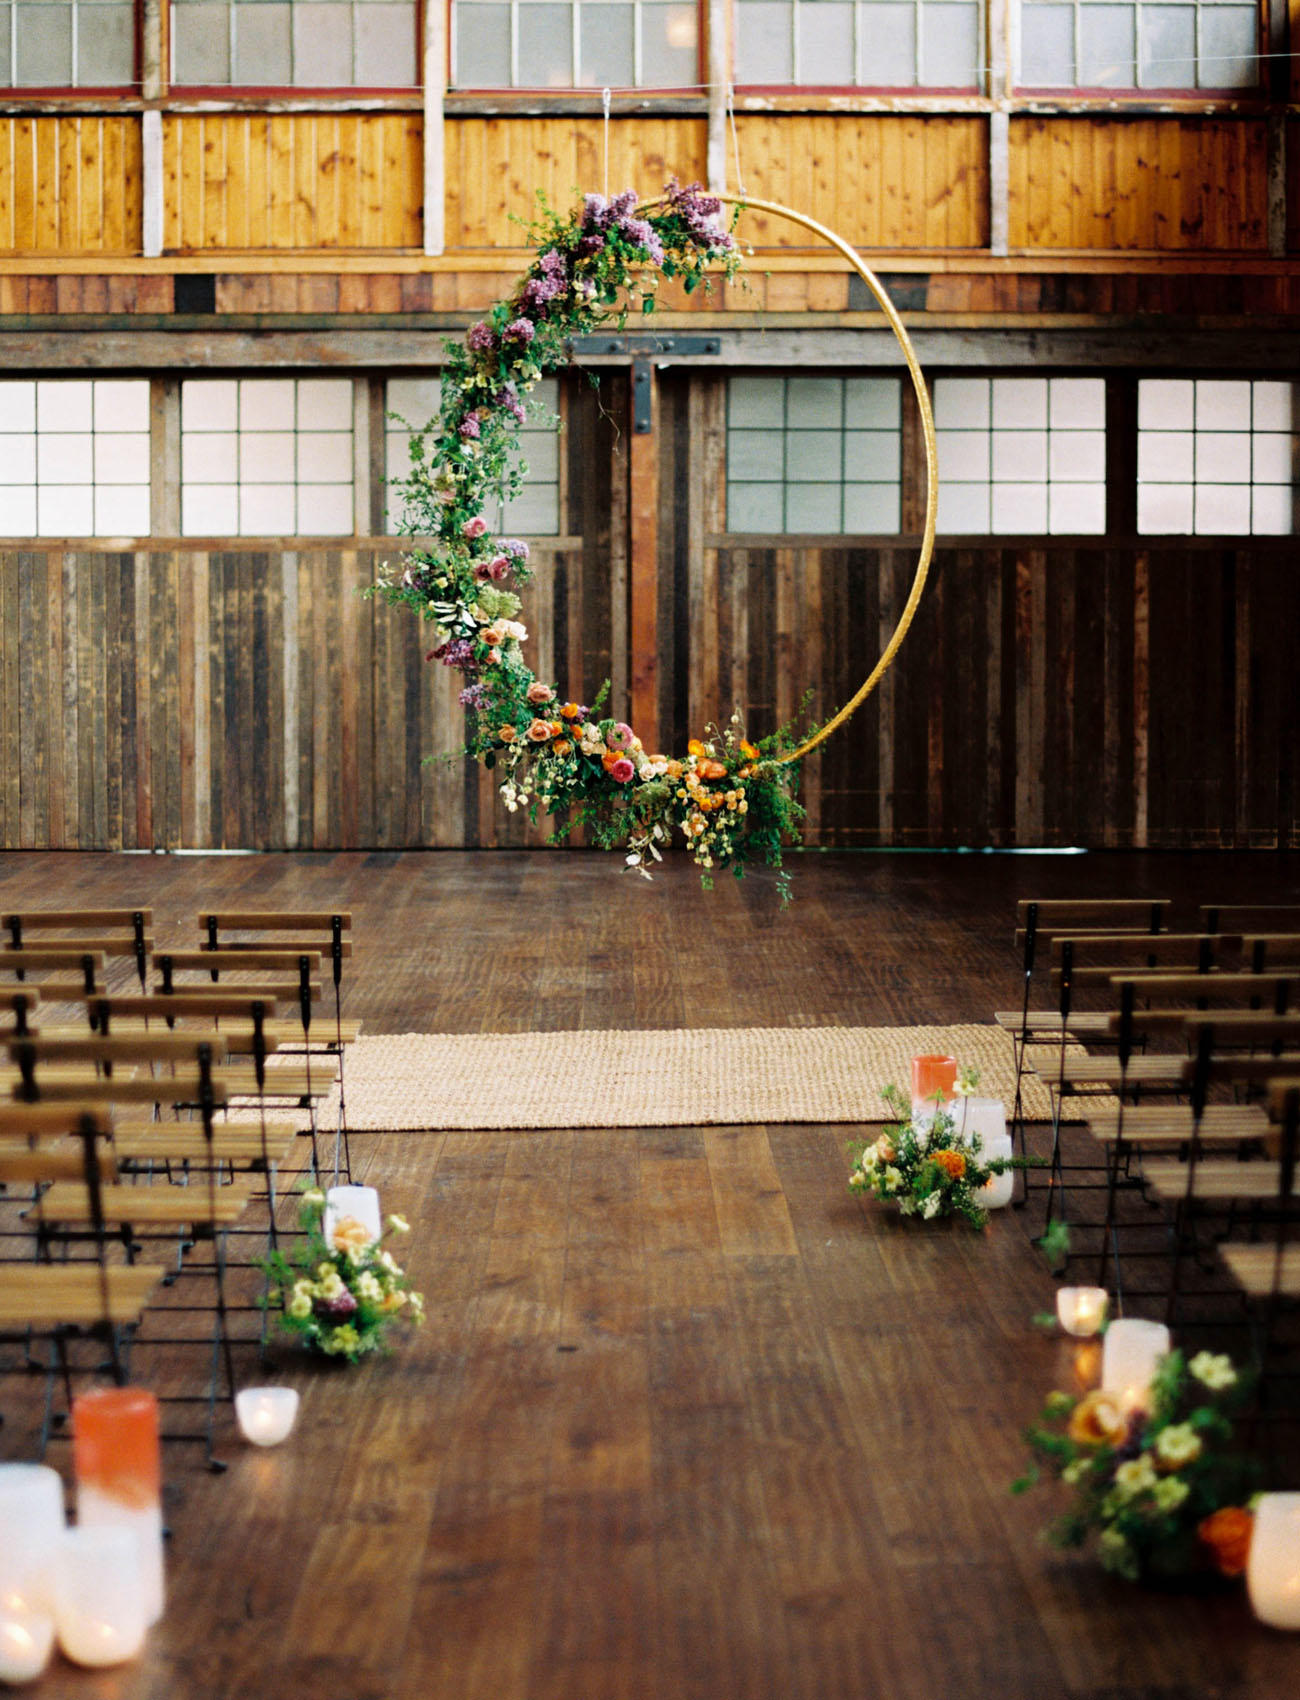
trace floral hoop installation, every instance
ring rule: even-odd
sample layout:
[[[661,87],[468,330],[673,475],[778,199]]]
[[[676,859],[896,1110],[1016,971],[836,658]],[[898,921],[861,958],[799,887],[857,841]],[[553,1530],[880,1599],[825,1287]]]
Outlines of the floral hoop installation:
[[[678,830],[709,886],[714,871],[759,862],[781,869],[783,845],[795,837],[803,812],[794,797],[799,761],[848,719],[874,689],[894,659],[919,604],[934,546],[937,468],[933,419],[923,377],[905,328],[879,282],[848,242],[801,213],[769,202],[701,192],[673,181],[660,199],[640,206],[634,189],[609,199],[592,193],[567,217],[550,212],[530,231],[538,256],[512,293],[446,351],[439,417],[413,434],[402,531],[421,539],[398,568],[381,568],[375,590],[389,603],[407,603],[435,625],[438,641],[429,655],[467,676],[460,699],[468,714],[468,752],[505,772],[500,788],[507,810],[570,811],[561,833],[582,822],[601,848],[626,847],[626,863],[645,875]],[[538,680],[523,660],[520,588],[528,581],[526,542],[492,536],[483,508],[519,490],[525,470],[517,448],[527,395],[545,373],[570,364],[569,341],[633,310],[653,313],[660,278],[681,279],[686,291],[709,286],[711,271],[733,279],[742,267],[733,227],[744,208],[790,220],[832,245],[871,289],[903,351],[919,406],[926,454],[927,508],[918,565],[897,626],[868,679],[845,706],[800,741],[789,726],[751,743],[737,713],[720,726],[711,726],[679,757],[647,751],[631,726],[602,712],[607,685],[591,705],[568,699],[559,686]],[[732,230],[720,222],[724,203],[733,208]]]

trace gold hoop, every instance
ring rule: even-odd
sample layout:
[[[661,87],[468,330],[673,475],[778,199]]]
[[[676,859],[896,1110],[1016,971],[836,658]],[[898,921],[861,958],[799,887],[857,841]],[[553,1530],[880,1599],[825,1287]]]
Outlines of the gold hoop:
[[[909,628],[921,598],[933,554],[938,496],[937,452],[933,416],[923,375],[905,326],[879,280],[851,246],[831,230],[803,214],[780,204],[718,192],[713,198],[738,209],[765,212],[790,221],[816,234],[840,253],[869,288],[884,313],[906,360],[920,412],[926,460],[926,513],[920,553],[909,594],[896,627],[871,674],[847,704],[794,751],[780,759],[787,764],[802,759],[846,722],[868,697],[889,668]],[[653,207],[668,204],[660,198],[648,204]]]

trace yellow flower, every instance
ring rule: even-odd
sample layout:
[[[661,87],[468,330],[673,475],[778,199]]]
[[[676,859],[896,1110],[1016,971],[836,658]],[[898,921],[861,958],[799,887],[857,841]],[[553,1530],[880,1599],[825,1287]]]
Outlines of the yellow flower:
[[[409,1223],[403,1215],[397,1214],[390,1214],[387,1220],[389,1230],[398,1234],[405,1234],[410,1231]]]
[[[1097,1446],[1104,1444],[1117,1446],[1128,1434],[1128,1422],[1117,1397],[1109,1392],[1094,1390],[1081,1400],[1071,1415],[1067,1431],[1070,1438],[1079,1444]]]
[[[1127,1460],[1116,1469],[1114,1479],[1115,1488],[1121,1499],[1130,1499],[1155,1487],[1158,1479],[1150,1455],[1144,1452],[1139,1458]]]
[[[312,1310],[312,1300],[308,1294],[295,1289],[293,1294],[286,1307],[288,1315],[297,1319],[304,1319],[310,1315]]]
[[[1170,1426],[1161,1431],[1155,1442],[1155,1451],[1159,1465],[1167,1470],[1176,1470],[1196,1459],[1203,1451],[1203,1442],[1189,1424],[1183,1423]]]

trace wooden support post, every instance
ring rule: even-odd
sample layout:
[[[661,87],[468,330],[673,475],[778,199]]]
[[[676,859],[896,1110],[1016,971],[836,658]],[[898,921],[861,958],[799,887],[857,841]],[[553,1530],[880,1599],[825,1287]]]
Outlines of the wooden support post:
[[[1287,254],[1287,119],[1284,113],[1271,111],[1266,121],[1267,131],[1266,191],[1268,254],[1281,258]]]
[[[709,0],[705,10],[707,86],[708,107],[706,164],[709,189],[715,193],[725,193],[727,189],[727,105],[730,86],[729,21],[729,0]]]
[[[649,369],[651,431],[637,431],[634,422],[637,405],[632,384],[628,426],[629,525],[628,624],[630,721],[649,751],[658,746],[658,505],[658,375],[652,364]]]
[[[441,255],[445,250],[445,135],[444,104],[447,76],[447,30],[448,8],[440,3],[424,7],[423,106],[423,144],[424,196],[423,209],[424,253],[429,256]]]

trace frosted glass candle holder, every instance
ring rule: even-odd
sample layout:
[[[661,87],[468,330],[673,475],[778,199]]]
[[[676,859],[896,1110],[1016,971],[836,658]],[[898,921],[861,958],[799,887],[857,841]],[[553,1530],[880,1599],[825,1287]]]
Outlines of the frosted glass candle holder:
[[[33,1681],[42,1674],[49,1660],[53,1642],[54,1624],[51,1616],[28,1606],[16,1595],[0,1596],[0,1683],[13,1686]]]
[[[284,1387],[245,1388],[236,1394],[235,1402],[238,1425],[244,1438],[253,1444],[264,1447],[278,1445],[286,1439],[294,1426],[300,1397],[296,1390]]]
[[[1257,1503],[1247,1569],[1247,1588],[1252,1608],[1260,1621],[1272,1627],[1287,1630],[1300,1630],[1300,1492],[1263,1494]]]
[[[113,1525],[75,1528],[66,1532],[56,1570],[55,1617],[60,1647],[73,1663],[95,1668],[120,1664],[138,1656],[146,1633],[146,1594],[138,1542],[131,1528]]]
[[[345,1223],[360,1223],[370,1243],[378,1241],[382,1234],[379,1195],[374,1187],[348,1185],[331,1187],[327,1192],[323,1223],[323,1235],[327,1244],[336,1249],[335,1228]]]
[[[0,1603],[0,1607],[9,1606],[18,1614],[32,1612],[48,1616],[53,1610],[54,1569],[65,1528],[62,1480],[56,1471],[44,1465],[25,1463],[0,1464]]]
[[[1118,1396],[1125,1408],[1130,1410],[1145,1407],[1158,1361],[1170,1351],[1170,1331],[1165,1325],[1151,1321],[1125,1318],[1112,1322],[1105,1336],[1102,1369],[1102,1389]]]
[[[971,1095],[959,1095],[943,1106],[954,1122],[955,1136],[964,1143],[970,1143],[972,1137],[979,1135],[985,1156],[1002,1155],[989,1150],[989,1139],[1006,1135],[1005,1107],[1002,1100]]]
[[[78,1522],[81,1527],[110,1526],[128,1529],[138,1546],[147,1624],[159,1620],[164,1608],[164,1567],[161,1498],[161,1456],[157,1397],[138,1386],[94,1389],[73,1400],[73,1433]]]
[[[1061,1287],[1057,1294],[1057,1313],[1060,1324],[1064,1331],[1074,1337],[1087,1338],[1096,1335],[1105,1320],[1108,1304],[1107,1290],[1100,1287]]]
[[[1015,1171],[1009,1168],[993,1177],[975,1193],[976,1200],[983,1208],[991,1210],[1004,1208],[1011,1204],[1015,1183]],[[1011,1159],[1013,1152],[1011,1136],[1004,1131],[987,1133],[981,1136],[981,1159]],[[1002,1105],[998,1102],[999,1112]]]
[[[911,1094],[913,1117],[933,1114],[934,1100],[940,1094],[946,1102],[951,1101],[955,1088],[958,1066],[955,1058],[941,1055],[923,1055],[912,1058],[911,1067]]]

